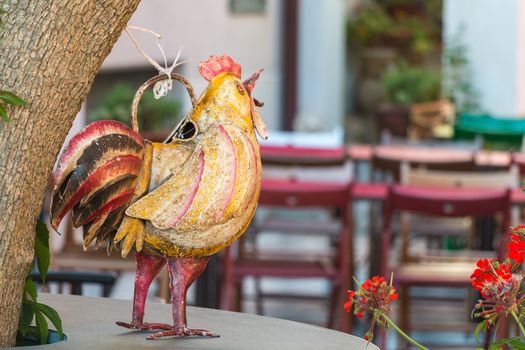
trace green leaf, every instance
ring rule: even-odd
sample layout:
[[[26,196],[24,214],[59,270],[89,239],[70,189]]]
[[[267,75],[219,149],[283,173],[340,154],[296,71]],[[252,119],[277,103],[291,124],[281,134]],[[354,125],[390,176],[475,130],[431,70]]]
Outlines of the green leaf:
[[[34,308],[33,309],[35,313],[36,324],[39,332],[39,339],[41,344],[45,344],[47,343],[48,333],[49,333],[48,324],[43,314],[38,310]]]
[[[49,240],[49,232],[46,224],[42,221],[38,221],[36,227],[35,249],[35,253],[37,260],[37,266],[43,282],[45,282],[45,280],[49,266],[50,261]]]
[[[24,292],[27,293],[33,302],[36,302],[37,298],[37,286],[35,282],[28,276],[26,279],[24,287]]]
[[[5,106],[0,105],[0,116],[4,121],[5,122],[9,122],[10,120],[10,119],[5,108],[3,107]]]
[[[510,349],[515,350],[524,350],[525,348],[525,342],[524,342],[518,337],[512,337],[514,338],[509,338],[500,340],[501,343],[508,345]]]
[[[27,104],[26,101],[19,97],[15,94],[11,92],[7,91],[1,91],[0,89],[0,99],[4,100],[6,103],[18,106],[24,106]]]
[[[30,326],[34,316],[34,312],[30,306],[25,302],[23,302],[22,305],[21,313],[19,321],[19,332],[24,336],[25,336]]]
[[[507,345],[509,350],[525,350],[525,342],[524,342],[518,337],[512,337],[514,338],[509,338],[501,339],[493,343],[489,346],[489,350],[499,350],[504,349],[504,345]]]
[[[33,303],[33,307],[41,312],[52,322],[60,336],[61,337],[63,337],[63,332],[62,323],[61,319],[56,310],[47,305],[39,303]]]
[[[498,343],[494,343],[490,344],[488,349],[491,350],[503,350],[502,345],[497,342]]]
[[[484,320],[483,321],[479,323],[476,327],[474,331],[474,336],[476,341],[479,342],[478,336],[480,331],[486,331],[487,327],[487,322],[488,321]]]

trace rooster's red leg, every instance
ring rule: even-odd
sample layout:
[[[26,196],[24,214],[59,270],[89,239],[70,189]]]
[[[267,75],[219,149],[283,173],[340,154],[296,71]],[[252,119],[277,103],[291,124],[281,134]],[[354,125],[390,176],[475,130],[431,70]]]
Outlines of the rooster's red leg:
[[[152,281],[166,263],[166,258],[162,257],[158,257],[141,253],[136,253],[135,256],[137,265],[135,282],[134,301],[133,306],[132,323],[116,322],[117,325],[127,328],[146,330],[171,329],[171,325],[156,323],[143,323],[145,306],[148,290]]]
[[[203,271],[208,263],[209,257],[187,257],[183,258],[168,258],[168,267],[169,271],[172,307],[174,325],[168,330],[150,335],[147,339],[154,339],[169,336],[201,336],[215,337],[219,336],[207,330],[199,329],[191,329],[187,328],[186,315],[186,293],[188,288]]]

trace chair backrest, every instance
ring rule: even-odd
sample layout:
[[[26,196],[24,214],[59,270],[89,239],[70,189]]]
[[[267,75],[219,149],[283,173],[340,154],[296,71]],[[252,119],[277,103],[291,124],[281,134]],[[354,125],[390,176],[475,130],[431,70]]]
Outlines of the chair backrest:
[[[259,201],[260,205],[292,208],[305,207],[329,207],[348,208],[350,199],[350,183],[336,183],[304,181],[294,181],[267,179],[263,179]]]
[[[467,171],[444,171],[412,168],[406,163],[401,164],[401,183],[409,185],[449,187],[476,188],[506,188],[515,189],[520,187],[521,181],[518,166],[514,165],[506,170],[476,171],[477,172]],[[511,224],[518,224],[519,218],[519,208],[513,208],[511,216]]]
[[[342,166],[347,160],[346,150],[344,147],[326,148],[315,148],[291,146],[270,146],[262,145],[260,149],[261,153],[261,160],[263,164],[287,166]]]
[[[473,188],[518,188],[520,184],[519,172],[517,166],[513,166],[508,170],[484,171],[482,172],[478,171],[474,172],[470,171],[453,171],[435,170],[412,167],[406,162],[401,165],[401,183],[409,185],[430,186],[452,187]]]
[[[525,178],[525,153],[521,152],[519,153],[514,153],[512,156],[512,163],[518,167],[520,176],[523,178]]]
[[[481,114],[462,113],[456,121],[454,128],[454,138],[459,139],[471,139],[477,136],[481,136],[484,141],[484,148],[490,149],[513,150],[518,150],[522,149],[523,134],[525,134],[525,120],[521,118],[506,117]]]
[[[56,271],[48,271],[45,282],[44,282],[39,273],[32,273],[31,276],[35,282],[42,285],[46,291],[49,291],[49,284],[54,283],[58,284],[58,291],[61,295],[64,291],[64,283],[70,286],[70,294],[75,295],[83,295],[83,285],[88,284],[94,284],[100,286],[102,290],[101,296],[105,297],[109,297],[111,290],[117,279],[118,275],[113,272],[91,271]]]
[[[423,168],[437,170],[464,171],[473,170],[475,167],[475,157],[474,152],[440,148],[424,147],[415,147],[405,146],[387,147],[377,147],[374,151],[372,159],[372,170],[390,174],[395,182],[399,182],[401,171],[400,169],[403,162],[409,162],[412,167]]]
[[[510,189],[496,189],[446,188],[406,185],[392,185],[389,189],[388,195],[383,208],[383,223],[382,272],[388,272],[387,264],[391,237],[391,224],[393,213],[398,212],[418,214],[441,217],[484,217],[501,215],[500,228],[501,237],[498,249],[498,256],[504,256],[506,245],[506,235],[509,225],[510,199]]]
[[[320,180],[338,182],[342,183],[350,181],[352,177],[352,164],[348,159],[345,147],[322,148],[299,147],[293,146],[261,146],[261,161],[263,165],[263,178],[269,178],[290,179],[312,181],[316,181]]]
[[[380,145],[401,146],[432,148],[439,148],[455,150],[479,151],[482,147],[482,138],[477,138],[473,140],[435,139],[413,139],[394,136],[385,134],[383,138],[380,141]]]
[[[420,214],[450,217],[463,217],[468,216],[479,217],[488,216],[496,214],[505,214],[508,218],[508,211],[510,204],[510,189],[495,189],[445,188],[421,186],[401,185],[391,185],[385,207],[385,215],[390,214],[394,211],[406,211]]]

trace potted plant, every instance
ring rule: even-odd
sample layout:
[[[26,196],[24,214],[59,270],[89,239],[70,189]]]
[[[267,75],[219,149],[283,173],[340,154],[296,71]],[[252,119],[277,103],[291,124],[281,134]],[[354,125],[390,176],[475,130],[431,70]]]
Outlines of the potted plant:
[[[356,76],[356,103],[358,110],[367,114],[372,114],[383,98],[381,86],[381,78],[385,71],[393,66],[401,57],[405,58],[408,62],[420,64],[430,58],[429,54],[439,52],[441,45],[441,28],[440,24],[442,11],[440,0],[431,0],[423,2],[414,0],[367,0],[355,7],[347,22],[347,38],[350,50],[349,54],[350,64]],[[357,51],[358,60],[354,60]]]
[[[392,135],[406,137],[409,124],[411,105],[425,102],[429,102],[439,100],[441,95],[441,76],[439,71],[411,66],[404,62],[402,62],[393,69],[386,72],[383,76],[383,85],[386,99],[386,103],[382,103],[376,111],[376,128],[378,137],[382,133],[387,132]]]
[[[181,103],[177,100],[167,97],[158,100],[154,98],[152,91],[146,91],[143,96],[140,103],[138,113],[141,133],[143,137],[152,141],[161,142],[167,137],[169,133],[175,125],[181,109]],[[135,91],[129,84],[121,82],[117,82],[94,111],[88,115],[88,122],[111,119],[120,121],[126,124],[130,122],[130,107],[134,97]]]

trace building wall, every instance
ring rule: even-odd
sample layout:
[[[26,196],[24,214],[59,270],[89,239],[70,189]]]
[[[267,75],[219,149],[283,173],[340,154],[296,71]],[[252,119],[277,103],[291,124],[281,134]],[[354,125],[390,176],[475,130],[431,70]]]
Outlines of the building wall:
[[[143,0],[128,24],[138,26],[153,30],[163,35],[164,46],[170,64],[182,45],[183,59],[191,61],[180,67],[180,72],[187,77],[194,86],[197,93],[201,92],[208,83],[198,73],[197,67],[198,63],[213,54],[219,55],[228,54],[243,66],[243,77],[247,77],[258,68],[265,68],[254,91],[254,96],[266,104],[259,111],[270,129],[278,128],[280,124],[280,5],[280,0],[267,0],[265,14],[231,14],[228,0]],[[121,70],[143,68],[149,64],[137,50],[128,36],[124,33],[102,66],[102,70]],[[159,62],[163,60],[152,36],[133,31],[144,50]]]
[[[344,0],[330,0],[326,1],[312,0],[301,0],[299,4],[299,52],[298,113],[295,124],[300,130],[319,129],[328,130],[343,126],[345,99],[345,52],[346,48],[345,37],[345,23],[348,1]]]
[[[480,99],[483,110],[494,115],[512,117],[525,116],[525,3],[521,0],[444,0],[444,36],[445,43],[463,29],[462,42],[467,45],[469,59],[473,74],[473,85],[480,93]]]

